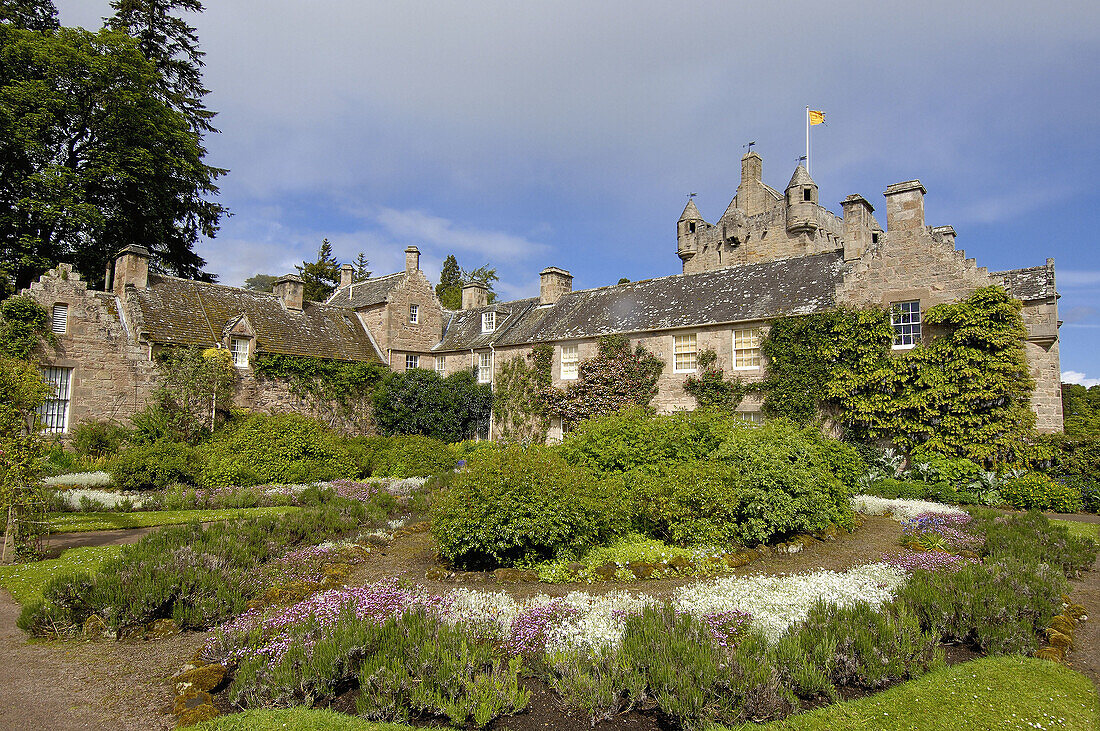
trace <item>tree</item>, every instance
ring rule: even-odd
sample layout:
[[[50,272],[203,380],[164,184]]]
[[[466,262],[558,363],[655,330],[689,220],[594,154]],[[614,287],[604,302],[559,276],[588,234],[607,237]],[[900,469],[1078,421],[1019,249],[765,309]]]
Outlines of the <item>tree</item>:
[[[340,281],[340,266],[337,260],[332,254],[332,247],[326,237],[322,242],[318,252],[318,257],[316,261],[310,262],[303,261],[302,265],[295,267],[305,284],[304,293],[304,299],[312,301],[325,301],[337,287]]]
[[[275,275],[257,273],[251,277],[247,278],[244,282],[244,288],[249,290],[261,292],[272,292],[274,283],[279,277]]]
[[[0,296],[27,285],[51,266],[69,261],[91,286],[100,286],[111,255],[128,244],[138,243],[150,248],[160,269],[183,277],[212,279],[201,271],[205,261],[192,250],[199,235],[214,236],[224,209],[207,199],[216,193],[216,171],[203,163],[204,151],[188,120],[161,97],[156,67],[142,56],[136,41],[116,32],[63,28],[45,34],[0,23]]]
[[[6,23],[18,28],[29,30],[46,32],[56,30],[59,26],[57,18],[57,10],[52,0],[0,0],[0,23]]]
[[[618,280],[617,284],[621,285],[622,284],[630,283],[631,279],[623,277]]]
[[[1074,438],[1095,438],[1100,437],[1100,385],[1087,388],[1084,385],[1061,383],[1061,394],[1063,410],[1064,431],[1067,437]]]
[[[387,435],[400,434],[417,434],[452,442],[472,438],[487,427],[493,403],[493,395],[489,384],[479,384],[472,370],[463,370],[443,378],[433,371],[422,369],[411,369],[403,373],[391,372],[385,376],[373,395],[374,410],[373,415],[380,433]]]
[[[479,282],[486,287],[488,295],[488,303],[492,303],[496,301],[497,297],[493,287],[493,281],[500,281],[495,268],[490,268],[487,264],[470,271],[463,270],[463,279],[465,283],[475,282]]]
[[[448,255],[443,264],[441,271],[439,284],[435,286],[435,292],[444,308],[450,310],[459,310],[461,305],[462,272],[454,255]]]
[[[360,251],[354,264],[355,269],[354,276],[354,281],[361,281],[369,278],[371,273],[368,269],[369,262],[363,253]]]

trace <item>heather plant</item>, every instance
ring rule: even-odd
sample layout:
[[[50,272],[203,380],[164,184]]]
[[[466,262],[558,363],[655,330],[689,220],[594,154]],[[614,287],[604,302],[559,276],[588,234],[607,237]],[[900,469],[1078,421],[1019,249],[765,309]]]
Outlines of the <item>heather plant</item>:
[[[1067,528],[1049,520],[1036,511],[1020,515],[1002,515],[993,511],[975,510],[971,529],[984,537],[983,556],[995,559],[1009,558],[1032,564],[1048,564],[1057,568],[1068,577],[1076,577],[1081,571],[1088,570],[1096,559],[1098,547],[1096,542],[1089,538],[1072,536]]]
[[[449,487],[440,491],[432,504],[432,532],[439,544],[442,557],[458,566],[474,568],[514,565],[517,561],[536,561],[580,554],[587,549],[606,542],[624,530],[627,518],[618,494],[608,483],[594,479],[588,471],[568,464],[550,448],[512,446],[502,450],[487,451],[472,458],[466,468],[456,473]]]

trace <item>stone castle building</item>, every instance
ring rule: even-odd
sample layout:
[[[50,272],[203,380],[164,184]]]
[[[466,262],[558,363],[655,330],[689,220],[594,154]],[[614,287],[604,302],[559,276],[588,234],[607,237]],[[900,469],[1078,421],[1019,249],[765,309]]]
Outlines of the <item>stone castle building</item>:
[[[898,350],[923,341],[922,314],[934,305],[960,300],[981,286],[1001,285],[1024,303],[1027,359],[1037,385],[1031,400],[1042,432],[1062,431],[1057,304],[1053,259],[1029,268],[990,273],[956,247],[953,227],[925,225],[924,188],[917,179],[886,187],[885,229],[875,219],[873,206],[859,194],[845,197],[839,217],[820,204],[818,186],[800,165],[782,193],[763,182],[761,157],[752,151],[741,159],[741,180],[733,199],[718,221],[709,224],[690,200],[677,223],[677,253],[682,262],[682,274],[574,292],[570,272],[552,266],[541,270],[540,296],[489,304],[486,289],[475,282],[464,286],[459,311],[444,310],[419,265],[419,250],[407,247],[405,271],[354,282],[350,265],[343,267],[341,285],[325,303],[303,301],[303,281],[292,275],[278,279],[271,294],[149,273],[149,251],[132,246],[119,253],[108,273],[106,292],[91,291],[65,264],[49,272],[26,291],[51,311],[57,345],[44,347],[45,372],[56,393],[43,412],[49,430],[64,433],[84,418],[125,418],[143,407],[156,385],[155,350],[174,345],[228,348],[241,372],[240,407],[269,410],[309,410],[282,383],[257,379],[250,370],[251,356],[264,352],[383,363],[396,371],[428,367],[444,375],[472,367],[482,382],[492,383],[501,364],[544,343],[552,345],[554,385],[564,386],[577,377],[579,363],[594,354],[599,335],[622,333],[666,361],[654,403],[660,412],[696,406],[682,386],[704,350],[716,351],[719,366],[749,382],[764,377],[760,338],[774,317],[822,312],[841,305],[889,307]],[[749,397],[738,407],[741,418],[757,422],[761,403]],[[551,429],[551,439],[562,435],[559,423]]]

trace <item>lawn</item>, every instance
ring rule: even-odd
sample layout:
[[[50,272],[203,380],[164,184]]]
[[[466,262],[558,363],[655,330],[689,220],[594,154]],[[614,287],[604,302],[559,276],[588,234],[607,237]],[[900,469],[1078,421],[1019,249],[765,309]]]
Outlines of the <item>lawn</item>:
[[[103,562],[117,555],[122,545],[72,548],[62,553],[60,557],[31,563],[0,566],[0,586],[8,590],[17,602],[24,604],[40,597],[42,589],[49,581],[58,576],[78,571],[96,572]]]
[[[231,519],[241,519],[283,515],[301,509],[293,506],[275,506],[237,509],[208,509],[128,512],[72,512],[52,513],[48,515],[50,533],[64,533],[149,527],[190,523],[195,521],[208,522]]]
[[[1100,524],[1071,520],[1051,519],[1052,523],[1066,527],[1069,531],[1070,535],[1076,537],[1086,537],[1095,540],[1100,540]]]

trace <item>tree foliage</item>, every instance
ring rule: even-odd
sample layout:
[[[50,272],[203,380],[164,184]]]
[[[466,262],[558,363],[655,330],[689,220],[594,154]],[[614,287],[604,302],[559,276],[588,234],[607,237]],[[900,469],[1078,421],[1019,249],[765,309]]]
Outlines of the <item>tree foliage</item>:
[[[56,30],[59,26],[57,18],[58,12],[52,0],[0,0],[0,24],[9,24],[14,27],[28,30],[45,32]]]
[[[330,242],[325,238],[320,245],[316,261],[310,262],[305,261],[296,268],[305,285],[304,292],[304,299],[308,301],[324,302],[338,287],[340,280],[340,265],[337,259],[333,256]]]
[[[270,353],[258,353],[253,360],[253,370],[261,380],[283,379],[290,392],[304,401],[311,411],[331,427],[339,427],[352,432],[368,431],[371,414],[371,401],[374,390],[381,381],[387,370],[381,363],[333,360],[315,357]]]
[[[493,395],[489,384],[479,384],[472,369],[458,372],[443,378],[433,371],[415,368],[402,373],[392,372],[387,374],[373,395],[374,419],[380,433],[385,435],[414,434],[428,436],[447,442],[455,442],[471,438],[486,431],[493,401]]]
[[[552,370],[553,348],[547,344],[541,344],[534,347],[528,356],[518,355],[502,363],[494,384],[494,402],[493,407],[497,428],[505,440],[529,444],[544,442],[549,426],[549,416],[546,398],[547,389],[552,386]]]
[[[29,296],[15,296],[0,302],[0,353],[11,357],[25,360],[30,358],[32,352],[43,339],[52,340],[49,314],[43,306]]]
[[[685,380],[684,389],[695,398],[699,408],[712,409],[732,413],[740,403],[748,389],[739,379],[725,380],[723,369],[717,365],[717,353],[712,350],[703,350],[698,357],[699,373],[688,376]]]
[[[279,277],[275,275],[258,273],[248,278],[244,282],[244,288],[252,291],[263,292],[272,292],[274,283]]]
[[[138,439],[149,442],[165,439],[196,444],[205,436],[213,432],[216,425],[224,420],[232,403],[234,394],[240,380],[228,349],[206,349],[179,347],[169,347],[156,352],[156,360],[159,376],[159,386],[150,405],[131,419]]]
[[[1061,390],[1064,430],[1067,437],[1074,438],[1100,438],[1100,384],[1087,388],[1083,385],[1062,383]]]
[[[209,199],[217,193],[215,179],[221,172],[203,163],[205,149],[186,118],[164,98],[157,68],[142,55],[138,42],[118,32],[65,28],[39,33],[0,23],[0,295],[28,285],[35,277],[62,261],[71,262],[90,285],[100,286],[111,255],[128,244],[141,244],[154,252],[156,265],[180,277],[201,278],[204,260],[192,250],[199,235],[214,236],[224,210]]]
[[[611,413],[630,406],[647,406],[657,394],[657,382],[665,363],[640,345],[631,350],[629,338],[621,335],[607,335],[597,339],[597,354],[594,358],[581,362],[578,367],[578,381],[563,389],[554,388],[546,389],[549,413],[562,419],[563,428],[569,429],[585,419]]]
[[[445,310],[458,310],[461,306],[462,271],[458,265],[456,257],[452,254],[447,256],[442,266],[439,283],[435,286],[435,292]]]

